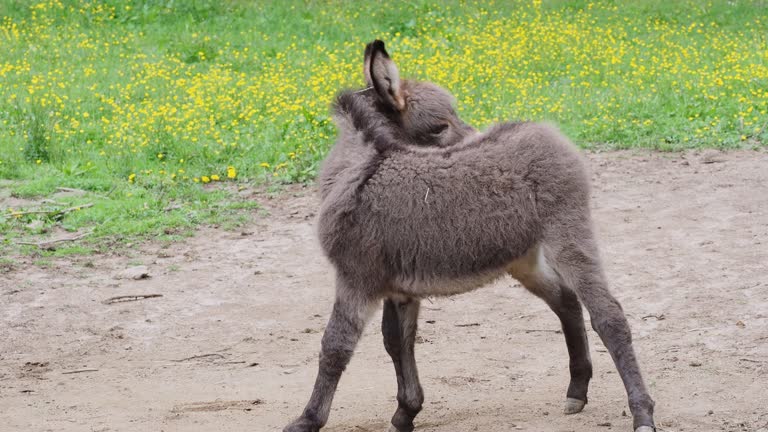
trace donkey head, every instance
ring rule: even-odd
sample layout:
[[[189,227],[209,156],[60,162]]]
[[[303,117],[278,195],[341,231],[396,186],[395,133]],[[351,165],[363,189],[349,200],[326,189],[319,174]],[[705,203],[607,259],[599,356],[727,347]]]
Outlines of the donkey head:
[[[383,111],[392,123],[392,127],[396,128],[411,141],[419,145],[444,147],[456,144],[475,130],[460,120],[453,107],[455,100],[452,95],[442,88],[432,83],[400,79],[398,68],[388,54],[382,41],[376,40],[365,47],[364,74],[367,85],[373,88],[377,102],[377,109]]]

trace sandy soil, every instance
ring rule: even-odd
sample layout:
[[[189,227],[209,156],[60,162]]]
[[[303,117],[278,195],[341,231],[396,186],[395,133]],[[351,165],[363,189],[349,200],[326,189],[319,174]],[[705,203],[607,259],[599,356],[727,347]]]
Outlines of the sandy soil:
[[[301,411],[315,378],[317,349],[333,298],[333,276],[315,241],[313,224],[317,203],[311,188],[294,188],[277,199],[254,194],[269,213],[240,233],[207,228],[187,241],[169,247],[155,244],[138,245],[130,256],[100,256],[56,261],[52,266],[40,267],[27,263],[0,270],[0,431],[277,431]],[[609,278],[629,317],[646,379],[657,402],[657,421],[662,431],[768,431],[768,152],[662,154],[619,152],[589,155],[594,175],[594,207]],[[590,340],[595,369],[588,406],[582,414],[566,417],[560,413],[567,383],[567,354],[557,320],[546,306],[509,279],[469,294],[424,302],[417,355],[427,400],[416,429],[427,432],[514,431],[630,431],[624,390],[605,349],[590,329]],[[371,323],[340,386],[327,432],[384,431],[395,406],[395,376],[375,322]],[[141,280],[125,279],[124,270],[145,264],[151,277]],[[163,294],[143,300],[109,304],[104,302],[115,296]]]

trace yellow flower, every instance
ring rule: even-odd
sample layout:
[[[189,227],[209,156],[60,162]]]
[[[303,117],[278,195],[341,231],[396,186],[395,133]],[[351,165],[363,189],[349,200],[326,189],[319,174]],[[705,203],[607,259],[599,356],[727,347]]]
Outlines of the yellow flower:
[[[259,165],[264,168],[268,168],[271,166],[268,163],[264,162]]]
[[[42,162],[40,159],[37,159],[36,162],[36,164],[40,165]]]
[[[200,181],[197,177],[194,177],[193,180],[196,184],[197,183]]]
[[[134,183],[134,182],[136,175],[135,173],[131,173],[128,177],[129,184],[130,183]]]
[[[201,179],[202,182],[204,183],[208,183],[212,180],[207,176],[202,176]]]
[[[232,179],[236,178],[237,174],[236,169],[232,166],[228,166],[227,169],[227,178]]]
[[[220,180],[220,177],[218,175],[214,174],[210,176],[211,180],[216,181]]]
[[[157,156],[158,159],[162,159],[164,158],[164,154],[162,153],[158,153]]]

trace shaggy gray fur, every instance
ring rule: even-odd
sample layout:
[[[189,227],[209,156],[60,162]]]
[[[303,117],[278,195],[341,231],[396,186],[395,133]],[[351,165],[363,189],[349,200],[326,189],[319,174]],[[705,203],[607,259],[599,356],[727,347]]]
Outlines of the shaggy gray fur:
[[[480,133],[462,122],[454,112],[452,95],[434,84],[403,80],[380,40],[366,46],[363,74],[370,89],[340,94],[333,108],[339,131],[338,141],[326,159],[319,178],[322,203],[319,218],[320,244],[337,271],[337,294],[333,312],[323,338],[318,377],[310,400],[301,416],[285,428],[284,432],[316,432],[327,423],[334,391],[372,311],[384,300],[382,330],[385,346],[394,363],[398,384],[398,406],[390,431],[411,432],[424,399],[413,353],[420,299],[427,296],[459,294],[476,288],[509,273],[552,308],[561,321],[570,359],[570,375],[565,412],[569,414],[583,410],[592,370],[581,305],[586,305],[594,328],[611,354],[626,388],[636,430],[653,430],[653,401],[646,390],[632,346],[630,330],[620,305],[607,288],[593,232],[589,207],[589,178],[582,159],[570,141],[552,126],[534,123],[502,123]]]

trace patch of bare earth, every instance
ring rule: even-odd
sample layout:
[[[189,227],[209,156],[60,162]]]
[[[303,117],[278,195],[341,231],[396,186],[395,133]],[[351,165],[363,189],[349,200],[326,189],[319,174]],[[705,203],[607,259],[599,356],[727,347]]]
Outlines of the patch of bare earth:
[[[320,339],[333,299],[333,276],[315,241],[314,218],[317,202],[312,189],[295,188],[276,200],[255,196],[271,213],[240,233],[206,229],[187,241],[168,247],[149,243],[136,249],[133,256],[101,256],[58,261],[45,269],[21,262],[0,275],[0,429],[13,431],[277,431],[301,411],[313,384]],[[589,155],[594,175],[594,210],[608,276],[629,317],[645,376],[657,403],[657,421],[662,431],[767,431],[768,423],[768,154],[761,152],[665,154],[622,152]],[[517,431],[630,431],[631,423],[621,382],[600,340],[589,330],[595,374],[586,411],[573,417],[560,414],[568,380],[566,348],[554,313],[511,280],[503,280],[481,291],[424,302],[417,355],[427,400],[416,427],[423,432]],[[392,365],[382,346],[377,323],[371,323],[338,390],[328,432],[384,431],[394,409],[396,388]],[[138,265],[147,267],[133,273],[125,269]]]

